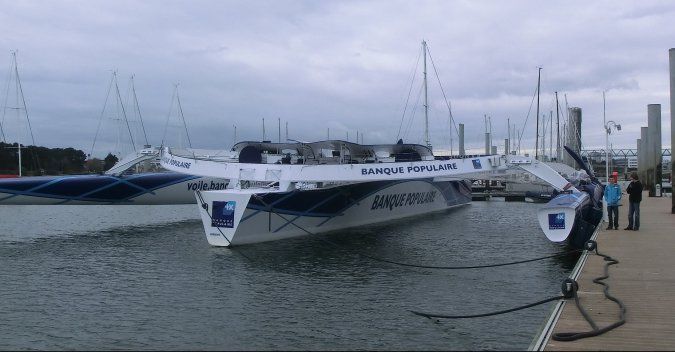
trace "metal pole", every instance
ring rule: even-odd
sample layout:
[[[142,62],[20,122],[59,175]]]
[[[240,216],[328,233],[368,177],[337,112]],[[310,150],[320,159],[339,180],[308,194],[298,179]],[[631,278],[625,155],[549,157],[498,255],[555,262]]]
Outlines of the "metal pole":
[[[556,102],[556,111],[557,127],[557,131],[556,152],[556,160],[557,162],[561,162],[561,158],[560,151],[561,153],[560,136],[560,122],[559,109],[558,96],[558,92],[555,92]]]
[[[645,188],[652,187],[648,176],[650,173],[650,166],[651,168],[650,162],[651,156],[649,148],[650,144],[649,142],[648,127],[641,127],[641,141],[642,146],[641,147],[643,154],[641,161],[644,165],[642,169],[642,175],[640,175],[641,180]]]
[[[464,156],[465,154],[464,135],[464,124],[460,123],[459,126],[459,154],[460,156]]]
[[[656,186],[661,184],[662,153],[661,138],[661,104],[648,104],[648,115],[649,147],[652,150],[650,164],[653,169],[652,176],[653,179],[652,186],[649,191],[650,196],[656,196]]]
[[[669,51],[669,60],[670,82],[670,102],[671,134],[671,187],[675,180],[675,159],[672,154],[675,149],[675,48],[671,48]],[[675,214],[675,197],[671,197],[672,201],[671,209],[671,213]]]
[[[536,123],[536,132],[535,153],[535,160],[538,160],[538,155],[539,149],[538,151],[539,135],[539,116],[540,94],[540,85],[541,67],[539,67],[538,70],[537,94],[537,105],[536,114],[537,118]]]
[[[424,70],[423,74],[424,78],[424,92],[425,124],[425,142],[427,147],[431,147],[429,137],[428,114],[428,102],[427,79],[427,62],[426,57],[427,49],[427,45],[426,40],[422,42]]]
[[[608,138],[610,131],[607,125],[606,116],[605,91],[603,91],[603,125],[605,129],[606,137],[606,146],[605,150],[606,158],[606,181],[608,184],[609,180],[609,152],[608,148],[609,148]]]

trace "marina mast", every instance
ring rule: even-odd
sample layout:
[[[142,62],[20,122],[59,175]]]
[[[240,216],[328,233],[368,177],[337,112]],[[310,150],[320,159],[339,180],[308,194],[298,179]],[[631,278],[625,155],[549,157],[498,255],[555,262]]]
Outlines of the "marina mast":
[[[535,156],[535,160],[539,160],[538,154],[539,152],[538,148],[539,140],[539,116],[540,94],[540,85],[541,67],[539,67],[538,70],[537,96],[537,105],[536,114],[537,118],[536,123],[536,129]]]
[[[424,89],[424,98],[425,120],[425,143],[427,147],[431,148],[429,137],[429,133],[428,110],[428,100],[427,77],[427,56],[426,58],[427,50],[427,43],[423,39],[422,43],[423,57],[423,67]]]

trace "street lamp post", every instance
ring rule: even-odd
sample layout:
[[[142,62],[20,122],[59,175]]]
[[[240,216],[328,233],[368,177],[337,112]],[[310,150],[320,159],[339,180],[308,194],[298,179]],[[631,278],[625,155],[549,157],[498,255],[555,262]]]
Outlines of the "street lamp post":
[[[608,138],[611,133],[612,129],[613,128],[618,131],[622,130],[621,129],[621,125],[620,124],[616,124],[614,121],[610,120],[605,123],[606,139],[606,150],[605,148],[606,154],[606,181],[608,184],[609,180],[609,145]]]

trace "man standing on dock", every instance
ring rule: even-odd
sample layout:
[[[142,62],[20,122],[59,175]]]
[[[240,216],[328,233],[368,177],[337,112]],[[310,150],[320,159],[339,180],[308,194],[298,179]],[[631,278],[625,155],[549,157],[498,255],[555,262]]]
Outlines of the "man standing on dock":
[[[629,206],[628,217],[629,225],[623,230],[633,230],[638,231],[640,224],[639,217],[640,219],[640,203],[642,199],[642,195],[643,187],[636,172],[631,172],[631,181],[629,185],[626,190],[629,196]]]
[[[608,226],[606,230],[612,230],[610,229],[618,230],[618,214],[619,202],[621,198],[621,187],[617,183],[615,177],[609,177],[609,184],[605,188],[604,194],[604,198],[607,204],[608,222]]]

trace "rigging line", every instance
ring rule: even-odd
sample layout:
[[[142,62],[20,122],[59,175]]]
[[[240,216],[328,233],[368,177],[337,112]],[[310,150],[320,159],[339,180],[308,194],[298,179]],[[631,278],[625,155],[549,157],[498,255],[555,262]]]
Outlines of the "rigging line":
[[[185,130],[186,135],[188,142],[189,147],[192,148],[191,142],[186,123],[183,112],[179,97],[178,92],[176,92],[176,96],[179,110],[183,123]]]
[[[6,92],[5,99],[3,106],[2,118],[0,120],[0,131],[2,135],[3,141],[3,142],[7,142],[3,127],[2,127],[5,122],[5,118],[7,107],[9,93],[10,85],[11,87],[12,67],[12,63],[10,62],[7,72],[8,72],[7,79],[7,84],[5,92]],[[13,54],[13,50],[11,53]]]
[[[359,255],[372,260],[406,267],[411,267],[427,269],[461,270],[472,269],[478,269],[516,265],[546,259],[565,256],[583,251],[583,249],[577,249],[570,251],[556,254],[537,258],[504,263],[467,266],[441,266],[423,265],[394,261],[369,255],[360,251],[354,251]],[[276,211],[257,194],[253,194],[252,196],[259,201],[274,214],[278,216],[285,221],[293,225],[302,231],[336,247],[345,249],[345,247],[327,239],[326,236],[314,233],[297,224],[293,221],[290,221]]]
[[[437,78],[438,83],[445,101],[448,110],[452,125],[455,129],[455,131],[458,135],[458,129],[454,120],[451,109],[451,105],[446,95],[443,87],[437,70],[432,56],[428,47],[427,45],[427,51],[428,51],[431,63]],[[452,144],[451,147],[452,149]]]
[[[413,107],[413,109],[410,115],[410,119],[406,128],[402,137],[405,139],[410,131],[415,117],[415,114],[419,106],[419,101],[420,101],[424,86],[421,84],[418,92],[417,99]]]
[[[134,75],[132,75],[131,78],[131,83],[133,95],[134,102],[135,104],[135,108],[138,113],[139,118],[144,137],[145,141],[145,145],[149,145],[147,136],[143,121],[141,112],[136,93],[134,79]]]
[[[518,141],[518,153],[520,153],[520,147],[523,134],[524,134],[526,125],[529,119],[530,114],[532,109],[533,103],[537,93],[537,89],[536,88],[533,94],[530,106],[527,113],[526,118],[523,124],[523,126],[519,134]]]
[[[95,145],[100,129],[105,111],[109,97],[112,86],[113,79],[116,74],[116,70],[113,70],[113,73],[111,77],[106,95],[106,96],[99,120],[95,136],[92,145],[90,156],[93,156],[94,149]]]
[[[412,77],[408,94],[405,104],[404,109],[399,126],[399,128],[396,139],[398,140],[400,136],[401,132],[401,130],[407,109],[410,97],[414,84],[415,76],[416,78],[417,68],[419,67],[419,63],[422,53],[423,52],[419,51],[415,67],[414,68],[412,73]]]
[[[164,131],[161,143],[162,148],[164,145],[165,140],[168,128],[169,122],[173,108],[174,100],[177,92],[177,88],[178,84],[175,84],[174,93],[173,91],[172,95],[169,112],[166,119]]]
[[[16,57],[16,50],[14,53],[14,65],[16,77],[17,86],[19,90],[29,130],[31,136],[31,140],[34,146],[37,147],[34,136],[29,116],[21,82],[18,69],[18,63]],[[39,160],[36,155],[37,150],[33,150],[31,154],[33,159],[34,164],[40,171],[41,167]]]
[[[116,89],[118,102],[120,107],[121,107],[123,116],[129,133],[132,147],[132,148],[136,153],[136,148],[133,136],[126,113],[121,97],[118,84],[117,79],[115,79],[115,87]]]
[[[17,85],[22,101],[23,107],[28,125],[32,143],[35,145],[35,141],[28,113],[24,95],[21,83],[18,69],[18,65],[16,57],[16,50],[14,53],[14,66],[16,78]]]

